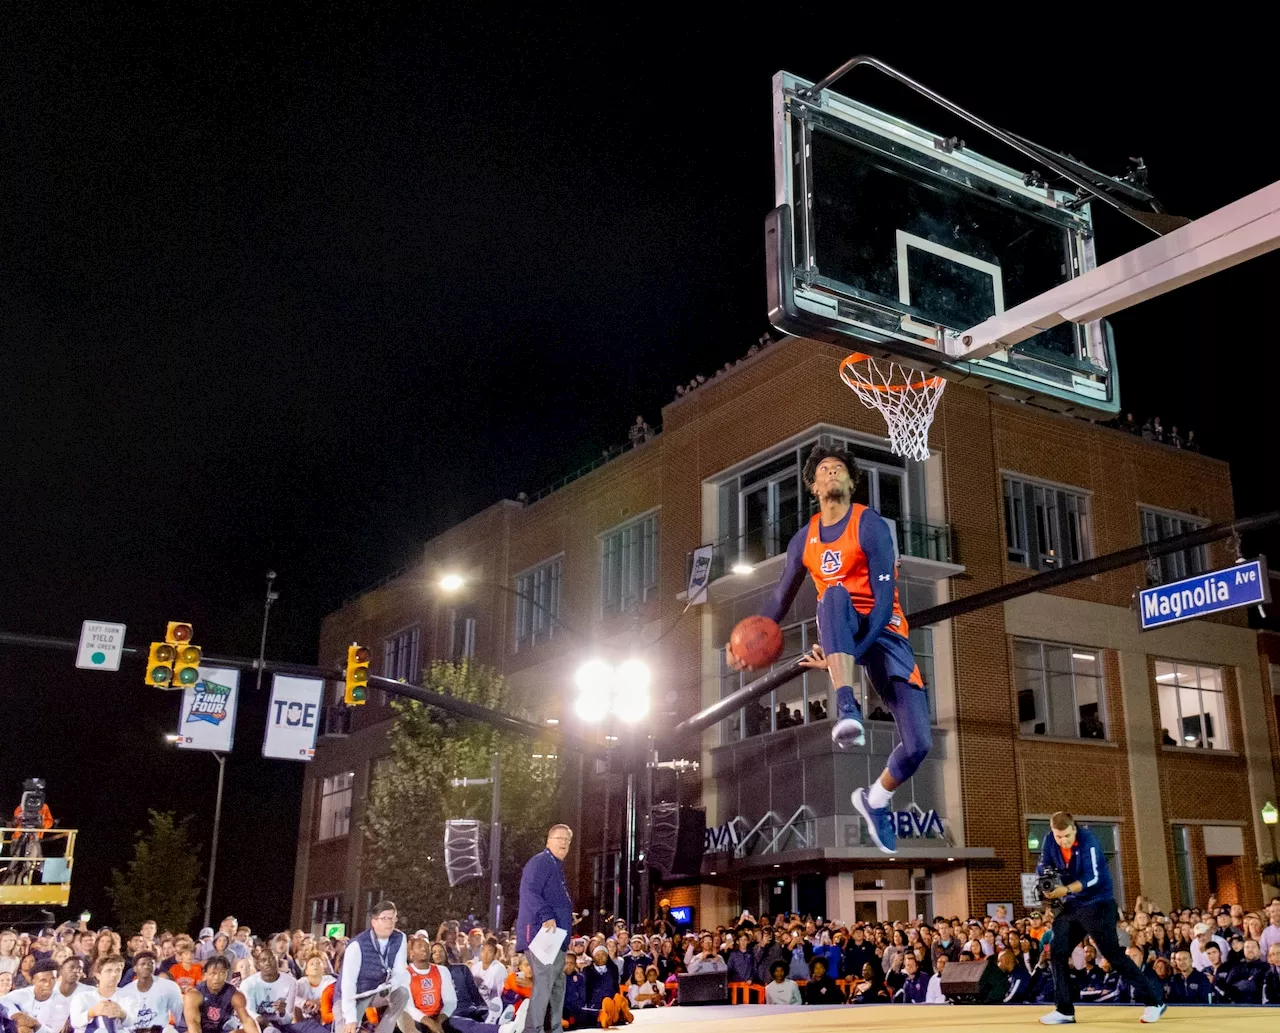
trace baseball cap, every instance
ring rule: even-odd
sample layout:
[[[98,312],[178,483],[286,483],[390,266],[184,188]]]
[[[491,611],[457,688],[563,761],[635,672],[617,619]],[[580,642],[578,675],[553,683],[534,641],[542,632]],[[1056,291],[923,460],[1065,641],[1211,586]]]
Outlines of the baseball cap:
[[[56,934],[54,928],[46,927],[41,929],[39,936],[42,938],[53,938]]]
[[[1199,935],[1210,932],[1210,927],[1208,923],[1200,922],[1194,926],[1193,931],[1194,935]]]
[[[469,935],[479,934],[483,936],[483,929],[479,927],[473,927],[470,931]]]
[[[198,939],[212,938],[214,935],[214,930],[210,927],[205,927],[200,930]]]
[[[670,902],[669,898],[664,898],[660,900],[659,905],[661,907],[670,907]]]

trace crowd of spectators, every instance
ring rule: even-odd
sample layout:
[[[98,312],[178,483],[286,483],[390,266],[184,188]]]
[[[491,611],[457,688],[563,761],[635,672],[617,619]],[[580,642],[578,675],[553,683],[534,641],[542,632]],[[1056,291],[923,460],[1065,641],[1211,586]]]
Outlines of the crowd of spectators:
[[[635,1010],[678,1004],[681,974],[725,973],[736,1004],[1051,1003],[1054,997],[1050,966],[1051,918],[1038,912],[1014,920],[1000,907],[988,918],[935,917],[932,922],[845,922],[790,914],[757,918],[744,911],[733,925],[695,931],[680,929],[665,906],[650,920],[630,931],[622,920],[569,939],[565,958],[567,1027],[622,1025]],[[121,1033],[185,1029],[180,995],[200,983],[211,958],[222,957],[263,1032],[304,1033],[334,1023],[332,996],[347,940],[321,938],[298,928],[259,938],[230,916],[216,929],[204,928],[197,937],[158,931],[153,921],[125,939],[113,929],[66,925],[28,933],[0,931],[0,1009],[12,1033],[92,1033],[95,1023],[78,994],[105,994],[101,983],[117,979],[128,1020],[117,1024]],[[1223,904],[1163,914],[1140,899],[1135,913],[1122,914],[1117,933],[1132,960],[1161,980],[1170,1004],[1280,1004],[1280,899],[1260,912]],[[456,993],[455,1015],[504,1030],[531,992],[533,974],[513,935],[445,921],[432,936],[425,929],[410,934],[410,960],[448,967]],[[1072,954],[1073,998],[1083,1002],[1134,1003],[1135,994],[1086,939]],[[976,991],[955,1002],[941,979],[948,963],[985,962]]]
[[[715,381],[771,345],[775,343],[767,332],[761,335],[757,343],[752,345],[744,356],[732,362],[727,361],[721,368],[713,372],[709,377],[700,373],[695,376],[686,384],[680,384],[675,387],[675,398],[679,399],[695,391],[706,383]]]
[[[1198,453],[1202,449],[1194,430],[1190,430],[1184,435],[1176,425],[1166,427],[1159,416],[1149,417],[1143,422],[1139,424],[1132,411],[1111,421],[1106,425],[1133,435],[1178,449]]]

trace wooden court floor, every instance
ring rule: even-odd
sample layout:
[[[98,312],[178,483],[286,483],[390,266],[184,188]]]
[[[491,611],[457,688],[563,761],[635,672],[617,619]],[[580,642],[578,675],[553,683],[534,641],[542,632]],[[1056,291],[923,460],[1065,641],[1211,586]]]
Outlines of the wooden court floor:
[[[679,1026],[679,1033],[827,1033],[926,1030],[930,1033],[995,1033],[1049,1029],[1038,1024],[1038,1017],[1053,1009],[1051,1005],[1021,1006],[874,1005],[815,1007],[739,1006],[670,1007],[636,1011],[632,1030],[651,1030],[661,1026]],[[1154,1029],[1174,1031],[1210,1031],[1217,1033],[1274,1033],[1280,1030],[1280,1008],[1218,1006],[1170,1007]],[[1133,1033],[1146,1028],[1139,1023],[1140,1006],[1085,1006],[1077,1009],[1075,1029],[1090,1033]]]

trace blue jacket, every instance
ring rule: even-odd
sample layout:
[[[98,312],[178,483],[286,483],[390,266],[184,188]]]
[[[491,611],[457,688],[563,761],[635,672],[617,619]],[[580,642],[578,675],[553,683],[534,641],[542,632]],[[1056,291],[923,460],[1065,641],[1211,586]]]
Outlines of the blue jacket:
[[[586,982],[583,973],[579,971],[566,976],[565,983],[563,1006],[563,1014],[565,1018],[574,1018],[579,1010],[585,1006],[586,998]]]
[[[1062,878],[1065,885],[1079,880],[1083,889],[1062,899],[1067,906],[1092,904],[1114,899],[1114,895],[1111,877],[1103,850],[1096,837],[1087,827],[1077,826],[1076,842],[1072,849],[1070,862],[1066,863],[1051,830],[1046,833],[1042,849],[1042,856],[1036,871],[1043,873],[1051,868],[1064,869],[1070,874]]]
[[[1208,979],[1203,973],[1194,970],[1185,977],[1180,973],[1175,973],[1171,979],[1169,999],[1171,1003],[1210,1003],[1212,999],[1212,985]]]
[[[904,1003],[924,1003],[927,995],[930,976],[922,971],[917,971],[915,976],[906,978],[902,990]]]
[[[519,904],[516,927],[517,951],[525,951],[546,920],[554,919],[559,928],[570,931],[572,927],[572,903],[569,896],[562,863],[546,848],[527,862],[522,873],[519,894]]]
[[[1027,1000],[1031,982],[1031,974],[1020,959],[1015,966],[1013,972],[1009,974],[1009,987],[1004,999],[1004,1003],[1023,1003]]]
[[[611,964],[606,964],[604,973],[597,972],[594,965],[587,967],[585,971],[585,982],[586,1008],[599,1011],[604,1000],[613,996],[619,992],[619,984],[617,971],[615,966]]]

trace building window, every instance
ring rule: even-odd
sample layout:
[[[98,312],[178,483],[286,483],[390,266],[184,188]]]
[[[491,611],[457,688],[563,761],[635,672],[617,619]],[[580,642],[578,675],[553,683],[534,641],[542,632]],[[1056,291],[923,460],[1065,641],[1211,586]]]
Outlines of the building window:
[[[1189,826],[1173,824],[1172,829],[1175,865],[1178,880],[1179,900],[1183,907],[1190,907],[1194,901],[1194,883],[1192,869]]]
[[[540,640],[552,637],[561,614],[563,563],[561,556],[517,576],[516,584],[515,650],[533,645]]]
[[[1039,570],[1053,569],[1079,562],[1091,556],[1088,496],[1057,487],[1006,476],[1004,480],[1005,523],[1008,561]]]
[[[474,658],[476,653],[477,620],[471,607],[451,609],[449,656],[454,661]]]
[[[1040,735],[1068,738],[1107,739],[1102,672],[1101,651],[1079,646],[1014,639],[1014,672],[1021,734],[1025,736]]]
[[[1149,586],[1176,581],[1202,573],[1209,569],[1207,546],[1202,545],[1151,559],[1147,565],[1147,579]],[[1148,544],[1171,538],[1209,525],[1207,520],[1143,507],[1140,511],[1142,527],[1142,541]]]
[[[602,538],[602,607],[605,614],[615,614],[627,612],[644,602],[657,586],[658,516],[654,514],[615,529]]]
[[[1089,828],[1098,840],[1103,852],[1112,880],[1115,900],[1120,910],[1124,909],[1123,877],[1119,847],[1119,830],[1117,825],[1078,820],[1078,825],[1083,828]],[[1031,866],[1027,871],[1034,870],[1040,859],[1045,839],[1051,836],[1048,819],[1033,819],[1028,821],[1027,847]]]
[[[346,836],[349,830],[354,781],[354,772],[346,772],[324,778],[320,787],[320,814],[317,840],[322,841]]]
[[[420,674],[419,657],[420,629],[415,626],[384,639],[384,651],[383,676],[402,681],[416,681]]]
[[[1220,750],[1229,750],[1223,673],[1220,668],[1198,666],[1182,662],[1157,660],[1155,665],[1162,729],[1163,745]]]

